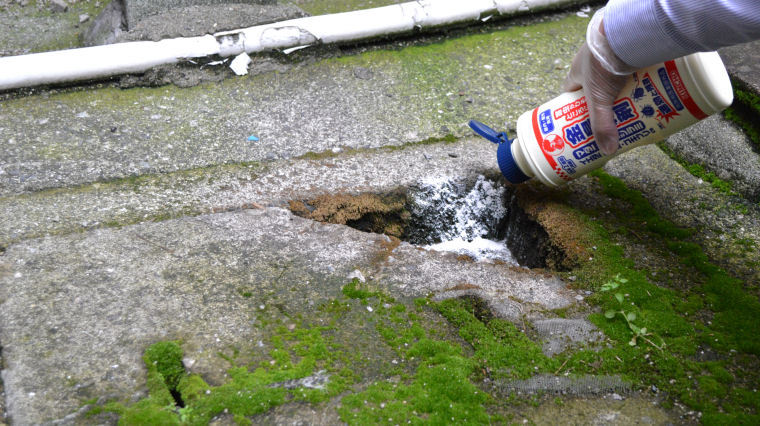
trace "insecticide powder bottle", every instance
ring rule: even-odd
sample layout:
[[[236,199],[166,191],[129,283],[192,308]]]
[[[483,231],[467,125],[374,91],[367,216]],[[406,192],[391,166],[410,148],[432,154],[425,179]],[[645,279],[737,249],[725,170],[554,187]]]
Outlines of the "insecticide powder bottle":
[[[633,73],[612,107],[619,136],[619,148],[614,154],[606,155],[601,152],[592,132],[587,104],[582,89],[571,93],[564,93],[544,104],[518,117],[515,140],[509,140],[505,132],[498,132],[472,119],[469,126],[478,134],[498,144],[497,159],[500,169],[509,182],[517,184],[534,177],[548,186],[558,186],[602,166],[610,159],[635,147],[656,142],[726,108],[732,103],[733,94],[729,76],[717,52],[701,52],[645,68]]]

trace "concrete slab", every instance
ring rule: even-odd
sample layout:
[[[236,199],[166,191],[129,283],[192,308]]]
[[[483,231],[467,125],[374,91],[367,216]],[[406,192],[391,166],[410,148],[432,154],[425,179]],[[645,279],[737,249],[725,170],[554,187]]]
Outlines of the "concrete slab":
[[[0,161],[0,196],[159,172],[163,173],[218,164],[267,161],[344,148],[374,148],[420,141],[433,137],[471,135],[466,123],[472,117],[499,127],[511,127],[520,113],[534,105],[537,99],[550,99],[557,93],[573,53],[582,39],[587,19],[565,14],[539,18],[544,21],[422,46],[412,46],[396,51],[373,51],[301,65],[289,71],[234,78],[212,86],[199,86],[181,90],[169,87],[121,90],[108,87],[12,99],[0,104],[0,148],[5,154]],[[248,141],[250,134],[259,137],[259,142]]]
[[[131,30],[139,23],[149,16],[161,14],[172,9],[177,9],[192,6],[214,6],[215,9],[223,9],[223,6],[237,3],[248,4],[276,4],[277,0],[114,0],[123,3],[126,14],[127,22],[127,29]]]
[[[493,313],[544,334],[551,353],[566,348],[551,341],[560,311],[569,317],[559,322],[573,333],[599,337],[587,321],[571,318],[589,313],[581,296],[552,274],[496,264],[480,264],[337,225],[325,225],[294,216],[281,208],[288,200],[338,192],[383,192],[431,176],[450,175],[467,178],[497,172],[491,145],[471,135],[465,123],[469,117],[509,129],[521,112],[556,93],[588,21],[570,12],[477,29],[451,40],[441,36],[344,49],[340,58],[326,58],[325,51],[303,52],[275,60],[276,71],[185,89],[174,87],[120,89],[107,85],[41,92],[0,102],[0,250],[0,342],[3,356],[0,419],[6,410],[14,423],[79,423],[93,400],[136,402],[147,395],[146,371],[140,356],[156,340],[181,339],[187,367],[215,385],[228,380],[226,356],[237,351],[254,358],[269,348],[267,329],[253,326],[261,317],[320,319],[319,303],[340,296],[340,289],[357,270],[373,285],[399,298],[477,296],[483,298]],[[738,250],[737,238],[760,245],[760,214],[756,205],[711,189],[653,146],[632,151],[608,163],[606,170],[645,195],[665,218],[700,230],[693,238],[714,259],[749,282],[758,282],[757,253]],[[393,349],[382,342],[372,321],[360,316],[336,329],[337,338],[369,358],[361,388],[395,360]],[[658,408],[643,412],[652,400],[619,405],[598,399],[573,403],[575,419],[667,422],[673,418]],[[335,399],[317,408],[303,403],[286,404],[254,419],[261,422],[338,421]],[[576,208],[604,206],[588,177],[560,191],[544,193]],[[544,406],[544,413],[525,418],[550,423],[558,414]],[[116,423],[114,415],[92,421]],[[617,391],[618,380],[604,390]],[[236,419],[221,415],[220,424]]]
[[[191,5],[180,7],[174,7],[144,16],[130,24],[129,30],[118,37],[118,41],[148,40],[157,41],[168,38],[187,37],[197,36],[265,24],[308,16],[302,9],[290,4],[277,5],[273,4],[248,4],[237,2],[229,2],[224,4],[212,5]]]
[[[223,2],[208,5],[203,2],[178,2],[160,5],[150,2],[134,8],[144,12],[128,21],[127,15],[133,2],[112,1],[84,32],[82,39],[83,46],[93,46],[128,41],[147,40],[156,41],[171,38],[200,36],[219,32],[303,17],[308,15],[295,5],[285,5],[232,2]]]
[[[75,191],[54,190],[0,198],[0,246],[42,236],[85,231],[96,228],[138,223],[147,220],[243,209],[255,203],[266,206],[286,207],[288,201],[306,199],[322,194],[368,192],[388,192],[400,186],[412,186],[425,177],[446,175],[454,178],[467,179],[492,170],[495,146],[473,136],[460,143],[421,145],[379,152],[370,151],[348,155],[335,154],[320,159],[282,160],[260,165],[221,166],[186,172],[147,176],[134,180],[82,186]]]
[[[46,1],[39,1],[11,2],[12,4],[0,4],[0,56],[10,56],[45,51],[74,48],[80,46],[80,34],[85,31],[89,23],[81,24],[79,15],[86,14],[92,17],[97,16],[106,5],[107,1],[97,0],[80,0],[70,3],[66,12],[53,12]]]
[[[225,379],[227,364],[216,354],[230,346],[250,351],[263,336],[251,324],[262,306],[285,306],[290,315],[305,314],[322,302],[337,296],[351,271],[358,269],[396,295],[419,296],[445,292],[458,282],[476,283],[486,301],[518,317],[522,312],[567,307],[576,296],[557,279],[503,265],[472,263],[432,251],[420,251],[406,243],[389,253],[383,244],[386,237],[357,231],[344,226],[321,224],[296,217],[286,210],[273,208],[174,220],[30,241],[10,246],[0,260],[0,339],[3,343],[3,376],[8,413],[15,424],[33,424],[59,419],[76,411],[86,400],[104,395],[118,400],[135,400],[145,395],[144,370],[140,357],[146,346],[157,340],[180,339],[194,359],[191,370],[217,383]],[[241,289],[252,295],[243,298]]]
[[[733,183],[735,191],[740,193],[749,200],[760,202],[760,156],[753,148],[753,144],[747,135],[735,124],[718,115],[708,118],[672,136],[667,139],[667,146],[689,163],[702,164],[706,170],[713,173],[722,179]]]
[[[752,42],[720,49],[720,54],[732,77],[740,81],[756,94],[760,95],[760,40]]]

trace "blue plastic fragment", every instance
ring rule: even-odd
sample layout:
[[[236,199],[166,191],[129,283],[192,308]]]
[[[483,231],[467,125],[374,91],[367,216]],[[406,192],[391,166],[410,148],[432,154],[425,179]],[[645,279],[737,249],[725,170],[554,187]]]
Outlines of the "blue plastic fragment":
[[[254,135],[250,135],[248,138],[248,141],[259,141],[259,138],[258,137]]]

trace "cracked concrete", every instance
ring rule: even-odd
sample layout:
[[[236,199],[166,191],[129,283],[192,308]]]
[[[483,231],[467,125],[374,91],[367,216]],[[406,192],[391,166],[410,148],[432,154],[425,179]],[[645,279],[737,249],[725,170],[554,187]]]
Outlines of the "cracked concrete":
[[[465,124],[470,117],[510,129],[520,112],[556,94],[575,50],[583,38],[586,21],[570,11],[532,17],[414,40],[394,41],[335,50],[294,53],[292,58],[254,57],[254,61],[272,61],[279,69],[239,78],[221,72],[218,81],[187,88],[172,86],[120,89],[109,83],[15,94],[0,103],[0,249],[0,343],[2,359],[0,423],[85,422],[83,404],[93,400],[137,401],[147,395],[142,352],[157,340],[180,339],[190,368],[214,385],[226,381],[229,364],[219,353],[260,353],[264,332],[251,324],[264,315],[317,316],[319,303],[335,298],[356,269],[375,287],[399,298],[478,296],[499,316],[536,331],[546,353],[554,354],[591,340],[603,346],[604,338],[584,319],[589,309],[584,297],[551,271],[473,262],[406,243],[392,244],[388,237],[303,219],[282,208],[291,200],[335,193],[381,193],[415,184],[426,177],[442,175],[465,179],[497,173],[493,146],[471,135]],[[749,282],[760,280],[748,257],[735,256],[733,236],[760,244],[760,207],[711,189],[653,146],[635,150],[611,161],[605,169],[642,193],[664,217],[700,230],[694,237],[714,259]],[[575,399],[567,407],[579,421],[674,421],[673,413],[644,400],[608,401]],[[383,374],[379,366],[393,358],[392,351],[359,323],[342,331],[345,339],[372,358],[361,386]],[[318,418],[329,423],[339,423],[335,399],[321,406],[298,403],[284,405],[254,419],[276,423]],[[563,189],[561,199],[580,199],[594,207],[593,180],[585,177]],[[715,170],[723,168],[750,195],[756,188],[753,174],[716,158]],[[520,414],[539,424],[557,418],[551,402]],[[698,137],[684,132],[668,142],[677,149]],[[746,138],[733,128],[732,146],[746,147]],[[610,380],[602,392],[620,391],[619,381]],[[717,117],[700,126],[730,126]],[[569,318],[559,319],[551,310],[568,310]],[[95,420],[111,424],[117,419],[106,416]]]

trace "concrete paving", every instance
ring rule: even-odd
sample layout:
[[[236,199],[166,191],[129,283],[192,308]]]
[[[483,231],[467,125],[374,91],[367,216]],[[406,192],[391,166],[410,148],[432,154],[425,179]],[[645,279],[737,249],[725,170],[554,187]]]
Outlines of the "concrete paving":
[[[756,41],[735,46],[727,47],[720,50],[721,55],[728,67],[731,76],[741,82],[757,94],[760,93],[760,42]]]
[[[219,353],[263,353],[269,333],[252,325],[267,313],[286,320],[302,315],[318,321],[320,304],[336,298],[356,271],[373,286],[403,300],[428,296],[436,300],[467,295],[482,298],[495,315],[538,330],[549,356],[573,346],[572,339],[553,340],[552,335],[580,329],[584,342],[605,340],[586,318],[585,294],[571,289],[555,273],[495,263],[475,263],[341,225],[317,223],[287,211],[288,201],[340,193],[387,193],[438,175],[465,180],[497,173],[493,146],[472,135],[465,124],[470,117],[511,130],[519,113],[556,94],[575,51],[583,39],[587,18],[568,10],[399,41],[389,40],[363,46],[253,58],[278,69],[238,78],[222,67],[220,81],[183,88],[175,86],[120,88],[113,82],[12,94],[0,103],[0,340],[2,375],[0,420],[14,424],[116,422],[114,416],[85,417],[94,400],[135,402],[148,395],[142,353],[158,340],[181,340],[187,369],[216,385],[228,380],[229,362]],[[741,155],[743,162],[713,153],[683,157],[725,171],[720,177],[735,182],[745,198],[722,194],[686,171],[656,147],[637,149],[610,162],[605,169],[645,195],[666,219],[703,230],[695,237],[712,258],[752,283],[760,276],[732,251],[733,240],[720,239],[727,232],[760,245],[760,208],[751,200],[758,188],[757,161],[745,135],[720,118],[713,118],[667,142],[677,152],[689,152],[689,142],[711,143],[715,133]],[[380,365],[396,359],[365,322],[358,321],[343,328],[340,338]],[[280,423],[317,418],[329,423],[338,422],[335,399],[325,405],[287,404],[258,417],[262,423]],[[632,398],[621,410],[628,421],[674,421],[672,412]],[[566,198],[585,198],[593,181],[584,178],[564,188]],[[555,416],[551,410],[526,416],[540,424]],[[13,5],[0,13],[0,21],[26,12]],[[563,323],[551,310],[582,313]],[[363,385],[383,375],[369,367]],[[30,34],[12,43],[10,51],[18,51]],[[578,413],[590,410],[583,400],[577,400]],[[604,418],[598,413],[576,416],[583,419]]]

